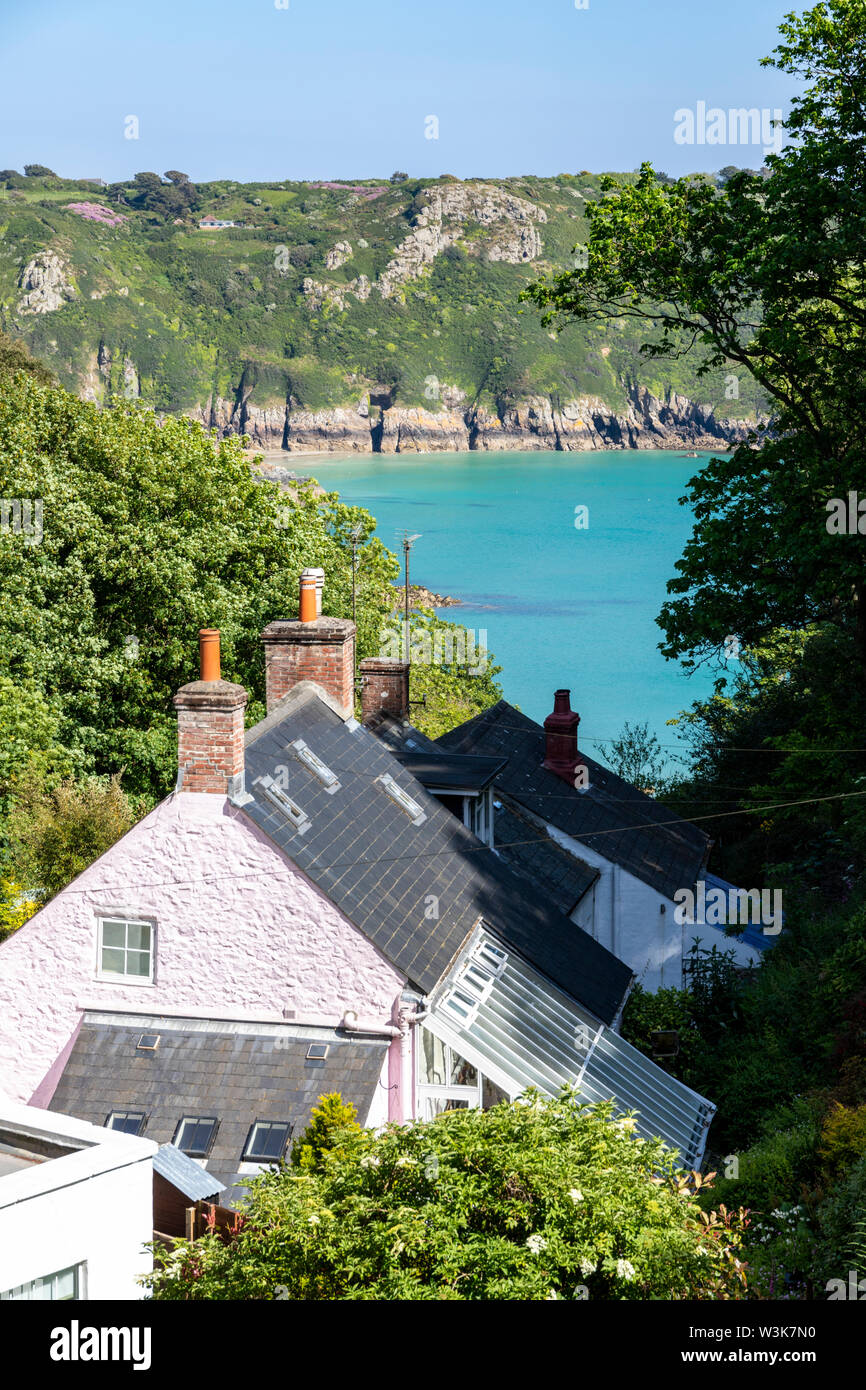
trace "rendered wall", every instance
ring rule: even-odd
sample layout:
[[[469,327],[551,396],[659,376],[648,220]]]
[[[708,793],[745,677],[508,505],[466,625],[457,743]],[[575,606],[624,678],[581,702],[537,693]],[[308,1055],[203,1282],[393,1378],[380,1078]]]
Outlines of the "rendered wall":
[[[339,1022],[345,1009],[354,1009],[365,1023],[390,1024],[393,1006],[405,980],[383,956],[244,814],[218,795],[182,794],[171,796],[0,947],[0,1090],[17,1099],[47,1106],[61,1068],[53,1065],[68,1044],[84,1008],[127,1007],[138,1011],[183,1010],[216,1016],[284,1018],[284,1010],[295,1010],[295,1021]],[[97,981],[97,919],[100,912],[152,918],[156,924],[156,971],[153,985]]]

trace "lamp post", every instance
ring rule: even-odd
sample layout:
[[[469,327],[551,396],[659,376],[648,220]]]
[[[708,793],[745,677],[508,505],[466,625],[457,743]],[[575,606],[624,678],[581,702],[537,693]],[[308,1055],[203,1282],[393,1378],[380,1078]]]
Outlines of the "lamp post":
[[[404,623],[405,645],[405,662],[410,663],[410,641],[409,618],[410,610],[409,587],[409,557],[411,546],[420,538],[422,533],[408,535],[404,533],[403,543],[405,572],[404,581],[405,616]]]

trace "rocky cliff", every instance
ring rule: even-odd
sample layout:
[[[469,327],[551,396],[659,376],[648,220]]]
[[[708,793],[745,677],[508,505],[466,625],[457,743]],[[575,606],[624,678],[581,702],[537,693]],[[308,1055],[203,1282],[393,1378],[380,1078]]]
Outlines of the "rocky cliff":
[[[643,386],[632,384],[627,388],[628,408],[618,413],[597,397],[585,396],[557,403],[549,397],[537,395],[515,403],[501,403],[496,413],[461,401],[456,391],[436,409],[397,406],[373,407],[366,396],[354,406],[312,412],[286,407],[260,408],[243,399],[233,403],[220,397],[189,414],[221,435],[246,433],[253,447],[264,451],[358,453],[460,452],[474,450],[554,450],[724,448],[746,439],[757,421],[721,415],[711,405],[698,403],[671,390],[661,400]]]

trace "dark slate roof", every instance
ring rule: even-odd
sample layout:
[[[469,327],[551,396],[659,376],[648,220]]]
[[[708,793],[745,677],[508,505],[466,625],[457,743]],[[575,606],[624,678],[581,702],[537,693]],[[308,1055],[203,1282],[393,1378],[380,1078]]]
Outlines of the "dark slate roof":
[[[200,1165],[172,1144],[168,1143],[160,1146],[153,1160],[153,1170],[180,1191],[192,1202],[214,1198],[225,1190],[223,1184],[217,1182],[214,1176],[205,1170]]]
[[[496,785],[525,808],[623,868],[671,899],[678,889],[693,888],[705,859],[710,840],[705,833],[582,752],[581,756],[589,769],[590,788],[580,792],[544,767],[545,737],[543,728],[504,700],[436,740],[439,747],[450,752],[477,753],[508,758]]]
[[[504,797],[494,803],[494,840],[496,849],[514,871],[526,877],[535,892],[541,891],[565,914],[570,915],[583,895],[599,877],[599,870],[587,864],[556,843],[536,820],[520,810],[517,804]]]
[[[443,752],[430,753],[405,748],[393,751],[393,756],[426,788],[456,795],[484,791],[506,764],[504,759],[472,755],[451,754]]]
[[[389,1038],[344,1035],[332,1030],[288,1024],[258,1024],[91,1011],[87,1012],[49,1108],[102,1126],[111,1110],[143,1110],[147,1117],[143,1135],[161,1144],[171,1143],[182,1116],[214,1116],[220,1121],[206,1172],[228,1190],[222,1200],[228,1204],[238,1200],[241,1157],[251,1126],[257,1120],[290,1122],[297,1138],[309,1124],[311,1109],[321,1095],[335,1090],[356,1106],[363,1122],[375,1095]],[[306,1060],[310,1042],[329,1042],[329,1054],[324,1061]],[[143,1031],[161,1035],[156,1051],[138,1051],[136,1045]]]
[[[309,684],[297,686],[246,738],[246,788],[252,799],[243,809],[417,988],[429,994],[465,943],[481,915],[509,948],[518,952],[606,1024],[615,1019],[632,980],[632,970],[585,933],[517,876],[415,780],[376,736],[353,720],[344,722]],[[310,821],[303,834],[265,795],[260,781],[265,776],[286,787]],[[330,791],[295,755],[290,745],[299,738],[339,777],[339,789]],[[389,775],[421,808],[426,819],[417,826],[376,780]]]

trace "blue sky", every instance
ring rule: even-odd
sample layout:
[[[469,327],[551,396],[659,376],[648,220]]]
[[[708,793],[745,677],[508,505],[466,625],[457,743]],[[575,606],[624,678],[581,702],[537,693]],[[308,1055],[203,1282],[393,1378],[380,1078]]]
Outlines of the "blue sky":
[[[674,175],[734,163],[756,168],[763,161],[760,146],[682,146],[673,141],[676,109],[751,107],[787,110],[792,80],[757,64],[776,45],[778,20],[793,6],[773,0],[594,0],[578,11],[573,0],[389,0],[286,0],[196,0],[75,0],[2,0],[1,9],[0,168],[43,162],[63,175],[120,179],[143,169],[181,168],[195,179],[230,177],[240,180],[379,177],[399,168],[414,176],[491,176],[633,169],[645,158]],[[138,117],[139,139],[125,139],[125,120]],[[438,118],[438,139],[424,138],[427,117]]]

